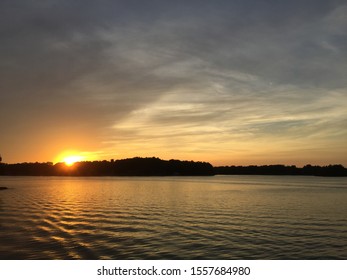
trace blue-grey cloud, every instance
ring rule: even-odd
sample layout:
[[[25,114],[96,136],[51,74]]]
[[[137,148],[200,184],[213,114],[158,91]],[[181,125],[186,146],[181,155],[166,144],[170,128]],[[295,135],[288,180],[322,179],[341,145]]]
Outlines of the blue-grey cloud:
[[[347,40],[345,31],[347,26],[345,1],[256,1],[252,0],[234,1],[90,1],[35,1],[5,0],[0,2],[0,128],[3,134],[1,145],[10,150],[13,138],[26,139],[39,144],[56,136],[55,130],[69,135],[80,134],[95,139],[95,147],[99,142],[108,143],[110,151],[125,138],[132,141],[160,139],[158,146],[164,146],[175,138],[177,146],[185,144],[192,150],[215,150],[214,145],[250,138],[296,139],[310,137],[328,140],[332,143],[341,142],[346,133],[346,114],[342,108],[346,104]],[[191,137],[201,144],[208,135],[212,142],[203,146],[194,145]]]

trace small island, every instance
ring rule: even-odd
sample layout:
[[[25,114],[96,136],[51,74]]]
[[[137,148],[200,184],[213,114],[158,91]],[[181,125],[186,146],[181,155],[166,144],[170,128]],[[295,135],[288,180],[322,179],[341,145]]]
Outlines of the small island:
[[[118,160],[88,161],[77,162],[70,166],[65,163],[58,163],[54,164],[49,162],[45,163],[24,163],[10,164],[0,163],[0,175],[7,176],[210,176],[214,175],[214,167],[209,163],[205,162],[183,161],[171,159],[172,160],[163,160],[155,157],[145,158],[136,157],[132,158]]]

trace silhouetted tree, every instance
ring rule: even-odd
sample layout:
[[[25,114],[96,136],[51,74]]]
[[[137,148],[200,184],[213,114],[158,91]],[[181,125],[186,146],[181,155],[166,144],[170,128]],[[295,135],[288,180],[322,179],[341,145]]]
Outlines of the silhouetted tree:
[[[210,163],[206,162],[183,161],[177,160],[162,160],[156,157],[146,158],[135,157],[126,159],[106,161],[95,161],[91,162],[87,161],[82,162],[78,162],[71,166],[68,166],[64,163],[58,163],[54,165],[50,162],[44,163],[22,163],[12,164],[0,163],[0,175],[19,176],[209,176],[217,174],[234,175],[293,175],[338,176],[347,176],[347,169],[341,165],[317,166],[307,165],[302,168],[298,168],[294,165],[290,166],[281,165],[245,166],[231,166],[213,167]]]
[[[294,165],[290,166],[278,165],[272,165],[256,166],[250,165],[252,166],[227,166],[215,167],[214,170],[215,174],[234,175],[289,175],[326,176],[347,176],[347,169],[340,165],[318,166],[306,165],[302,168],[299,168]]]

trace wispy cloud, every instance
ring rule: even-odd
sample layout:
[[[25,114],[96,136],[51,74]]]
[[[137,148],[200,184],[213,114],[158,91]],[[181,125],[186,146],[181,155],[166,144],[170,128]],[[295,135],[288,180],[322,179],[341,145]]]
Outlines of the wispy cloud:
[[[266,161],[267,155],[282,160],[291,153],[304,149],[297,158],[309,158],[313,154],[327,155],[330,148],[337,161],[342,161],[347,149],[341,144],[346,136],[347,75],[346,20],[345,13],[347,6],[342,1],[231,1],[22,1],[1,1],[0,39],[0,109],[1,148],[12,152],[14,160],[29,160],[40,146],[47,147],[38,160],[70,145],[106,156],[147,154],[188,157],[226,162],[233,158],[239,159],[257,157]],[[14,145],[12,138],[18,139]]]

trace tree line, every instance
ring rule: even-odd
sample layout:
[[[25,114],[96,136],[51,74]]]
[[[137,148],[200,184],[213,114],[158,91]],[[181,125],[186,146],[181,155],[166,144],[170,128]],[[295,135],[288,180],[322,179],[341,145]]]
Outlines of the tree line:
[[[137,157],[125,159],[105,161],[87,161],[77,162],[71,166],[67,166],[64,162],[55,164],[49,162],[45,163],[22,163],[12,164],[0,163],[0,175],[5,176],[202,176],[225,175],[291,175],[324,176],[347,176],[347,170],[344,166],[340,165],[317,166],[307,165],[301,168],[294,165],[290,166],[280,165],[266,165],[258,166],[254,165],[248,166],[225,166],[213,167],[210,163],[206,162],[183,161],[177,160],[163,160],[155,157],[149,158],[144,158]]]
[[[245,166],[228,166],[214,167],[215,174],[234,175],[292,175],[325,176],[332,176],[336,177],[341,176],[347,176],[347,169],[342,165],[338,164],[334,165],[322,166],[313,166],[309,164],[301,168],[294,165],[288,166],[283,165],[279,165]]]
[[[177,176],[209,176],[214,175],[213,167],[210,163],[204,162],[185,161],[175,160],[163,160],[154,157],[150,158],[144,158],[137,157],[126,159],[105,161],[89,161],[75,162],[72,166],[68,166],[64,163],[60,163],[54,164],[49,162],[45,163],[26,163],[8,164],[0,163],[0,175],[17,176],[23,175],[32,176]]]

